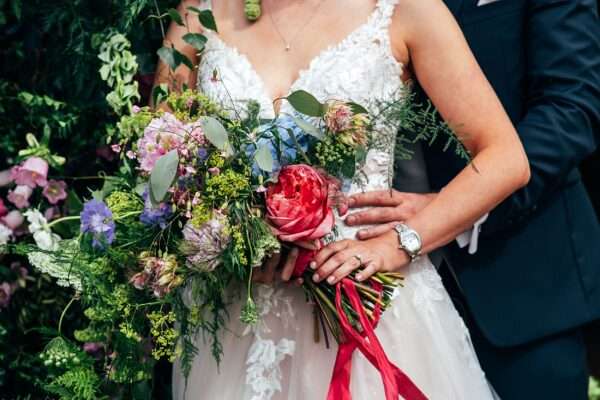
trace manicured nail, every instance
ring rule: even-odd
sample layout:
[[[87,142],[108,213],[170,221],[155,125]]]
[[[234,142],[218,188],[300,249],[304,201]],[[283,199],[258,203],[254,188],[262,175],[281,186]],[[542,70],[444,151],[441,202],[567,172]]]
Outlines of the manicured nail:
[[[335,281],[335,277],[331,276],[327,279],[327,281],[329,284],[333,284]]]
[[[309,265],[311,269],[316,269],[317,265],[315,261],[311,261]]]
[[[361,281],[363,280],[363,276],[361,274],[357,274],[356,277],[357,281]]]
[[[318,282],[319,280],[319,276],[318,274],[314,274],[312,278],[314,282]]]

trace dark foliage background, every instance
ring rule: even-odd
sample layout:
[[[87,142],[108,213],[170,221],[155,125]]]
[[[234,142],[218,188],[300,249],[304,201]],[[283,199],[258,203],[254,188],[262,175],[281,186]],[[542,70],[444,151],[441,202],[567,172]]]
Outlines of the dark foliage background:
[[[142,95],[147,98],[162,36],[159,20],[154,17],[177,5],[176,0],[0,0],[0,171],[13,165],[18,150],[26,147],[25,134],[30,132],[39,137],[46,131],[51,134],[51,149],[68,159],[61,174],[67,177],[93,175],[102,170],[110,172],[113,167],[110,153],[106,147],[106,132],[115,125],[117,118],[105,100],[109,89],[98,73],[101,63],[98,56],[100,46],[109,35],[120,32],[130,40],[139,65],[138,81]],[[58,288],[51,279],[36,272],[21,258],[0,256],[0,282],[9,282],[18,286],[7,308],[0,308],[0,398],[5,399],[36,399],[47,398],[40,385],[46,371],[37,355],[56,332],[57,323],[65,306],[71,298],[72,290]],[[152,398],[168,399],[168,366],[159,366]],[[76,305],[65,314],[63,326],[67,333],[81,327],[80,313]],[[149,388],[124,388],[112,398],[134,398],[133,392],[145,393],[134,397],[149,398]],[[85,196],[93,181],[78,182],[67,179],[68,184]]]

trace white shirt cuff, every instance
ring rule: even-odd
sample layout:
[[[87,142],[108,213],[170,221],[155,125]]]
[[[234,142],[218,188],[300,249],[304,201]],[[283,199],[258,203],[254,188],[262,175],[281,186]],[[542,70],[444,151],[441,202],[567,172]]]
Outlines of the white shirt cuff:
[[[468,246],[468,254],[474,254],[477,252],[478,244],[479,232],[480,234],[482,224],[487,220],[489,214],[485,214],[485,215],[475,222],[474,227],[462,233],[457,236],[456,240],[460,248],[464,248]]]

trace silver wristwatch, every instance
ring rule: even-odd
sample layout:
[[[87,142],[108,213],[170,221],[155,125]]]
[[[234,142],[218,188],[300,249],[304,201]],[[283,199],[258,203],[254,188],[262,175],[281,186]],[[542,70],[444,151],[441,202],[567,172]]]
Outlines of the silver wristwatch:
[[[420,235],[416,231],[409,227],[405,224],[397,224],[394,228],[398,235],[399,244],[399,248],[403,250],[407,253],[411,260],[411,262],[415,260],[420,254],[422,247],[422,241]]]

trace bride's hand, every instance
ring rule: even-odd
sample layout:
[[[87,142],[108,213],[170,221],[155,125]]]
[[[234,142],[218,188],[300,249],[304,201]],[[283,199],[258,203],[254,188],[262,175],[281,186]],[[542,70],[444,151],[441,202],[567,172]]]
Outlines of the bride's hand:
[[[373,239],[364,241],[344,240],[330,244],[321,250],[310,265],[315,271],[313,279],[316,283],[326,279],[329,284],[335,284],[356,270],[362,268],[356,276],[356,280],[363,281],[367,279],[377,272],[393,272],[408,264],[410,261],[408,256],[398,248],[397,236],[393,231]]]

